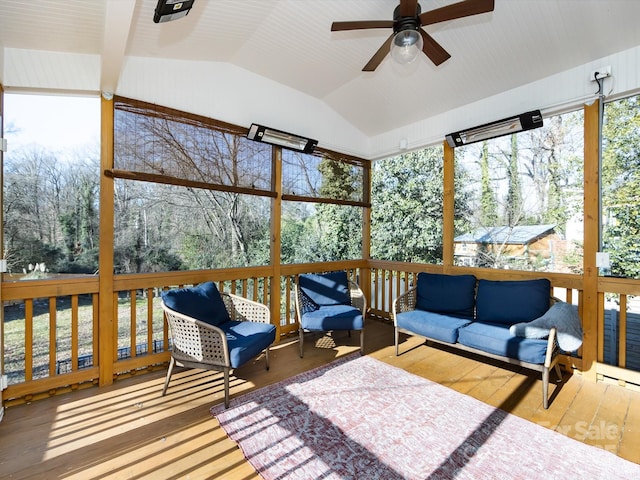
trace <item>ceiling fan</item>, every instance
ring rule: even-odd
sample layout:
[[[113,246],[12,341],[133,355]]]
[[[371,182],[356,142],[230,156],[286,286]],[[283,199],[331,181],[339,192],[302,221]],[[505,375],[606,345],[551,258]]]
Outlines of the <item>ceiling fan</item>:
[[[490,12],[494,10],[494,0],[466,0],[422,13],[421,8],[417,0],[400,0],[399,5],[394,9],[393,20],[350,21],[332,22],[331,31],[341,31],[380,28],[393,28],[393,32],[364,67],[362,71],[374,71],[390,51],[395,60],[401,63],[410,63],[421,49],[436,66],[450,58],[450,54],[425,31],[420,27],[459,18]]]

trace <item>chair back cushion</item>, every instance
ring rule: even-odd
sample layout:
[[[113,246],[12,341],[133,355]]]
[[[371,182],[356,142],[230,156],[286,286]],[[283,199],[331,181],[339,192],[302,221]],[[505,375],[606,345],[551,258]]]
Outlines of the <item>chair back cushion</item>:
[[[464,318],[472,319],[474,314],[476,278],[472,275],[457,275],[435,274],[424,272],[419,272],[417,282],[416,308],[422,310]]]
[[[170,290],[162,292],[162,298],[166,306],[177,312],[207,323],[212,325],[217,326],[230,320],[229,314],[218,290],[216,286],[213,282],[206,282],[194,287]]]
[[[476,321],[499,324],[510,326],[516,323],[529,322],[543,315],[550,308],[551,282],[547,279],[534,279],[532,280],[522,280],[502,281],[482,280],[478,281],[478,287],[476,303]]]
[[[351,300],[346,271],[336,271],[322,274],[301,274],[298,278],[298,284],[303,293],[319,306],[340,305],[347,305],[351,303]]]

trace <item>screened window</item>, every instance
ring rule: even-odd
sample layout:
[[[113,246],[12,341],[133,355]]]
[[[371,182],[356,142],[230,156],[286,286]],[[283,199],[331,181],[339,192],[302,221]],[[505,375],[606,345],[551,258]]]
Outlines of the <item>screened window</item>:
[[[467,179],[462,189],[456,189],[456,217],[464,219],[457,224],[454,242],[454,264],[489,268],[582,273],[583,213],[583,112],[574,112],[545,119],[545,124],[542,128],[465,146],[455,149],[455,162],[462,168]]]
[[[364,205],[367,201],[365,183],[368,179],[368,162],[334,154],[320,151],[316,154],[306,154],[289,150],[282,150],[282,161],[283,165],[282,182],[283,198],[290,200],[296,199],[304,201],[313,201],[319,199],[338,201],[338,203],[346,203]]]
[[[362,257],[362,241],[363,207],[367,206],[368,192],[367,186],[369,167],[368,162],[320,150],[313,154],[306,154],[282,149],[282,186],[281,245],[281,262],[285,264],[357,259]]]
[[[373,258],[385,260],[442,264],[443,228],[443,148],[439,146],[373,162],[372,183],[371,253]],[[456,181],[461,185],[464,179],[461,172]],[[460,210],[466,208],[461,204]],[[465,199],[463,194],[459,200]]]
[[[604,109],[602,157],[602,250],[610,255],[610,268],[600,273],[629,278],[640,278],[640,201],[638,193],[640,189],[640,96],[636,95],[605,104]]]
[[[16,94],[5,94],[5,135],[9,147],[4,156],[4,253],[9,274],[24,280],[48,278],[56,274],[93,274],[98,270],[99,228],[99,174],[100,156],[99,141],[100,101],[98,97],[80,97]]]
[[[270,199],[275,197],[272,178],[272,146],[247,140],[242,129],[206,118],[132,100],[117,98],[115,103],[114,134],[114,169],[111,173],[115,178],[115,224],[114,269],[116,273],[138,273],[163,271],[225,268],[269,264]]]
[[[128,99],[117,97],[115,105],[114,131],[115,141],[114,169],[156,175],[156,177],[140,177],[144,179],[159,181],[166,177],[208,184],[208,188],[243,187],[255,191],[259,194],[272,190],[272,150],[270,145],[248,140],[241,129],[214,120]]]

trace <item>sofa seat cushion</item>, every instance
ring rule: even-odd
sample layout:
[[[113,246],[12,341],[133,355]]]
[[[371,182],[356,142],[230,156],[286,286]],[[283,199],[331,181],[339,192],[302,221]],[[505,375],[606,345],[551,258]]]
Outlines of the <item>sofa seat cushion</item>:
[[[476,278],[472,275],[457,275],[435,274],[424,272],[420,272],[417,277],[416,308],[423,310],[464,318],[473,318],[474,313]]]
[[[466,346],[478,349],[493,354],[520,360],[526,362],[536,364],[543,364],[545,360],[547,348],[547,340],[535,339],[530,339],[516,336],[511,334],[508,326],[500,324],[494,324],[478,322],[473,322],[458,331],[458,342]]]
[[[248,321],[228,321],[218,326],[226,335],[230,359],[230,364],[232,368],[236,368],[254,358],[275,341],[276,331],[276,327],[272,324]]]
[[[362,312],[356,308],[350,305],[330,305],[321,307],[316,310],[302,314],[302,329],[313,331],[348,330],[359,330],[363,329],[364,324]]]
[[[405,312],[396,315],[396,324],[398,328],[405,329],[414,333],[420,335],[436,340],[453,344],[458,340],[458,329],[472,322],[471,320],[459,318],[421,310],[413,310]]]
[[[516,323],[529,322],[543,315],[550,307],[551,284],[548,279],[519,280],[505,281],[494,281],[481,279],[478,283],[476,302],[476,320],[480,322],[502,324],[510,326]]]

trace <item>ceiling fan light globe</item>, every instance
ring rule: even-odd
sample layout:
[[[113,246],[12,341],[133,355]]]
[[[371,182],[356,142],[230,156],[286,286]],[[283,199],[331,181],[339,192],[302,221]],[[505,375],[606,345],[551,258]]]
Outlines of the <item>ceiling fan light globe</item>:
[[[391,57],[398,63],[403,65],[413,62],[423,49],[423,39],[418,30],[409,29],[398,32],[394,37],[390,48]]]

